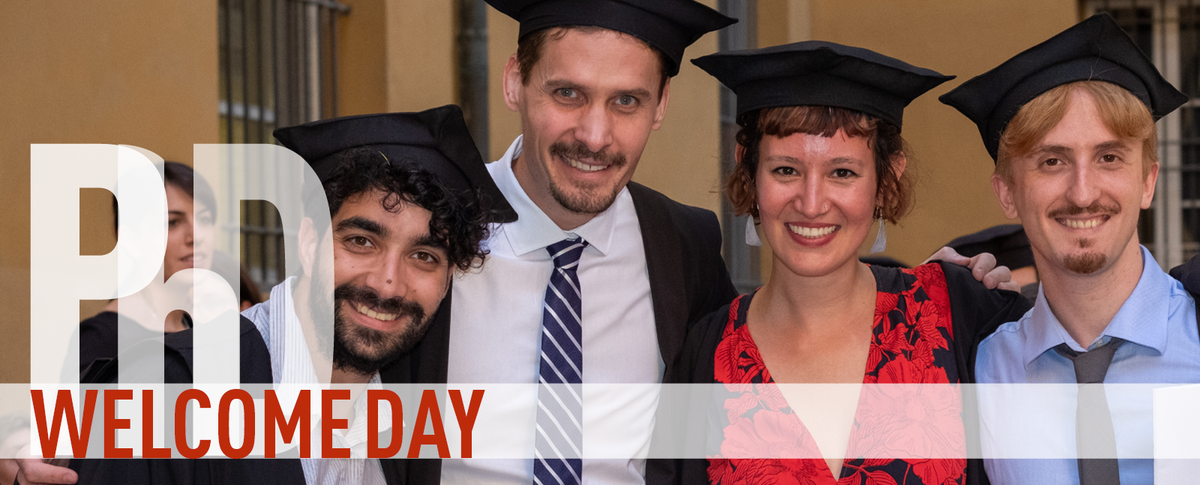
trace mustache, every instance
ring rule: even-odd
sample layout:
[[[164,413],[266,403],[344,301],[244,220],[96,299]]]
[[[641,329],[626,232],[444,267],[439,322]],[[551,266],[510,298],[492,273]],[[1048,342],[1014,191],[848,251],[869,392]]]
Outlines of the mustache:
[[[1046,216],[1050,218],[1056,218],[1066,216],[1074,216],[1084,214],[1101,214],[1114,215],[1120,212],[1120,207],[1113,205],[1107,205],[1097,201],[1087,207],[1081,207],[1072,204],[1066,207],[1057,208],[1050,211]]]
[[[586,159],[592,159],[602,164],[620,168],[625,165],[627,161],[625,156],[619,153],[615,154],[610,154],[603,151],[598,152],[594,152],[587,148],[587,146],[580,142],[569,144],[562,142],[555,142],[549,148],[550,155],[562,158],[568,158],[577,160]]]
[[[339,307],[338,302],[349,301],[360,303],[380,313],[395,314],[399,316],[409,315],[414,322],[424,321],[425,313],[422,307],[416,302],[399,297],[395,297],[383,300],[376,291],[370,287],[354,285],[347,283],[337,287],[334,292],[335,308]]]

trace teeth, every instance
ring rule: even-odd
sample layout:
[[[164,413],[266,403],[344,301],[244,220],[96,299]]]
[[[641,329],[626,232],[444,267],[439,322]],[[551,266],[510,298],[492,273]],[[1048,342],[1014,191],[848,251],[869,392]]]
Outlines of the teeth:
[[[1102,219],[1103,218],[1092,218],[1094,219],[1082,220],[1073,220],[1069,219],[1064,221],[1064,224],[1069,227],[1079,229],[1083,229],[1095,227],[1099,225]]]
[[[398,316],[394,314],[390,314],[378,313],[360,304],[357,307],[357,311],[372,318],[382,321],[388,321],[395,320]]]
[[[598,166],[588,165],[573,159],[565,159],[568,164],[573,167],[586,172],[593,172],[605,169],[607,166]]]
[[[805,238],[817,238],[825,236],[835,231],[838,226],[828,226],[820,228],[813,228],[791,225],[789,223],[788,227],[791,231]]]

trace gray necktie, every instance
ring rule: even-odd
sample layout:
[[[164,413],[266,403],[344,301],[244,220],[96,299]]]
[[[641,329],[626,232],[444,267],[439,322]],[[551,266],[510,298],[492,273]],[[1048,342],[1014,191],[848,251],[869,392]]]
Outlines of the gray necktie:
[[[1081,485],[1119,485],[1120,481],[1114,433],[1111,416],[1103,386],[1083,384],[1102,384],[1117,348],[1125,341],[1118,338],[1111,338],[1108,344],[1083,353],[1074,352],[1066,343],[1054,347],[1055,351],[1073,361],[1077,382],[1079,386],[1076,421],[1077,463]]]

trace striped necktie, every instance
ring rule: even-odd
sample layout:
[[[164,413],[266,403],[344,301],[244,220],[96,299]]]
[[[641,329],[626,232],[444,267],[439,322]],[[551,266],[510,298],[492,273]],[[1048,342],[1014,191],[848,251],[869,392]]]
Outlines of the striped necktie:
[[[539,378],[537,424],[534,471],[534,483],[544,485],[559,484],[568,485],[581,483],[582,467],[582,384],[583,364],[581,315],[581,289],[577,271],[580,258],[587,243],[581,239],[568,239],[546,247],[555,265],[544,298]]]

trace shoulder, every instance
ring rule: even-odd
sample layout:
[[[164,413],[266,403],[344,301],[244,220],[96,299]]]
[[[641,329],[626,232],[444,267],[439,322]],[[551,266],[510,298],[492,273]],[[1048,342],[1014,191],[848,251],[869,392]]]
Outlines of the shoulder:
[[[661,193],[635,182],[629,182],[627,186],[640,216],[643,212],[653,211],[668,216],[674,220],[679,220],[707,225],[718,226],[718,221],[716,215],[713,211],[698,207],[687,205],[673,200]]]

